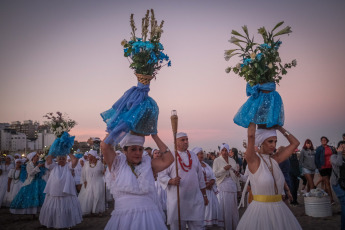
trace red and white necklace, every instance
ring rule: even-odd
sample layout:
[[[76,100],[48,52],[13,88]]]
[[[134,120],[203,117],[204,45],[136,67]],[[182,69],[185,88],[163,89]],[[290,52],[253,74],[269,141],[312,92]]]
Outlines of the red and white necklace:
[[[188,172],[190,169],[191,171],[192,166],[192,162],[191,155],[187,149],[188,161],[189,161],[187,166],[186,164],[185,164],[182,159],[178,152],[177,151],[177,155],[178,161],[183,171]]]

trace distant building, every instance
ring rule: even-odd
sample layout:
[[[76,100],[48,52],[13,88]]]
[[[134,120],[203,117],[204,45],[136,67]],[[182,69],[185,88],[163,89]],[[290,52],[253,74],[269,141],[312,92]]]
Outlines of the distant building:
[[[11,129],[15,129],[18,132],[26,134],[27,139],[32,140],[38,139],[37,138],[37,132],[39,124],[38,122],[34,122],[31,120],[26,120],[22,123],[19,121],[15,121],[11,123],[10,127]]]

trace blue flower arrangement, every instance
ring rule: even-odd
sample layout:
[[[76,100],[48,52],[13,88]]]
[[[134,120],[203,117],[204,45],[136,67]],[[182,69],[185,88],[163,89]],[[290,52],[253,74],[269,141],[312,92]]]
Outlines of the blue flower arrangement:
[[[242,27],[244,34],[240,33],[233,29],[231,33],[233,35],[229,41],[231,43],[239,47],[238,49],[225,50],[224,56],[226,61],[237,54],[242,60],[235,66],[226,68],[225,72],[230,73],[232,71],[245,79],[250,86],[272,82],[279,84],[279,82],[282,78],[282,75],[286,75],[288,69],[296,66],[297,63],[295,59],[291,63],[282,64],[278,51],[282,43],[279,39],[275,40],[278,36],[291,33],[291,27],[287,26],[278,32],[274,33],[274,31],[280,27],[285,22],[281,21],[271,31],[267,31],[264,26],[258,29],[258,33],[262,35],[263,43],[261,44],[254,42],[254,36],[251,40],[249,36],[248,29],[246,25]]]
[[[130,41],[124,40],[120,43],[124,48],[124,56],[131,59],[130,63],[130,68],[135,70],[136,74],[148,75],[154,77],[156,76],[157,72],[161,68],[166,65],[171,67],[171,62],[168,55],[163,52],[164,48],[160,41],[161,35],[163,32],[162,27],[163,29],[164,20],[158,25],[154,14],[154,10],[148,10],[145,16],[142,20],[142,37],[137,37],[135,33],[137,29],[135,25],[134,19],[134,15],[131,13],[130,19],[130,23],[132,31],[131,33],[132,35]],[[151,31],[148,30],[149,26],[151,26]],[[151,17],[149,16],[151,11]]]

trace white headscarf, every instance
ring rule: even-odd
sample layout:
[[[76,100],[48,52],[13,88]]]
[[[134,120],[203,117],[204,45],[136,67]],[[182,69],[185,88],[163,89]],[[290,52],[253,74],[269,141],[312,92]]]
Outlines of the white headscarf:
[[[7,155],[6,157],[10,158],[11,161],[15,160],[13,159],[15,158],[11,155]]]
[[[228,153],[230,148],[228,144],[224,143],[223,143],[220,148],[220,152],[221,151],[225,148],[227,151]]]
[[[19,153],[15,153],[14,156],[18,156],[20,160],[22,158],[20,154]]]
[[[265,140],[270,137],[277,136],[277,134],[275,129],[257,129],[255,135],[255,145],[258,147],[260,147]]]
[[[199,152],[203,152],[203,149],[200,147],[194,147],[192,150],[193,153],[197,155]]]
[[[29,160],[30,161],[31,161],[33,157],[38,153],[36,152],[32,152],[28,154],[27,157]]]
[[[188,137],[188,135],[187,134],[183,132],[180,132],[176,134],[176,138],[184,137]]]
[[[98,156],[97,151],[95,150],[90,150],[88,155],[91,155],[97,158]]]
[[[18,161],[19,162],[23,163],[22,159],[16,159],[15,161],[15,165]]]
[[[145,137],[143,136],[133,135],[129,133],[121,140],[121,142],[119,143],[121,147],[122,148],[126,146],[132,146],[134,145],[143,146],[145,141]]]

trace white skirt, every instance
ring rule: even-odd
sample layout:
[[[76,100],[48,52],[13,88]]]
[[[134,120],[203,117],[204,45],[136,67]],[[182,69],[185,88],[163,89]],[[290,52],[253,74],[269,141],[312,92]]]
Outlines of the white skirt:
[[[61,196],[57,197],[46,195],[45,200],[41,209],[39,219],[40,223],[48,228],[52,227],[55,228],[67,228],[72,227],[82,222],[82,213],[81,209],[80,204],[77,197],[72,195],[68,196]]]
[[[212,188],[212,190],[206,190],[207,197],[209,202],[207,206],[205,206],[205,217],[204,222],[205,226],[211,226],[213,225],[224,226],[223,216],[222,215],[220,207],[219,202],[215,193]]]
[[[295,217],[287,206],[283,201],[275,202],[262,202],[252,201],[249,205],[247,209],[241,219],[237,227],[237,230],[245,230],[249,229],[264,230],[277,230],[275,229],[284,230],[292,230],[290,229],[297,230],[302,229],[300,225]]]
[[[79,194],[78,199],[80,203],[82,212],[83,215],[87,215],[91,213],[97,214],[105,211],[105,197],[104,182],[102,186],[102,188],[97,188],[94,183],[94,185],[87,184],[87,188],[86,189],[83,183],[81,190]]]
[[[152,202],[152,200],[148,199],[144,196],[139,198],[135,197],[123,197],[116,199],[116,203],[115,208],[110,219],[106,225],[105,230],[124,230],[122,229],[131,230],[138,230],[136,229],[145,230],[162,230],[167,229],[163,219],[162,214],[159,210],[158,206]]]

